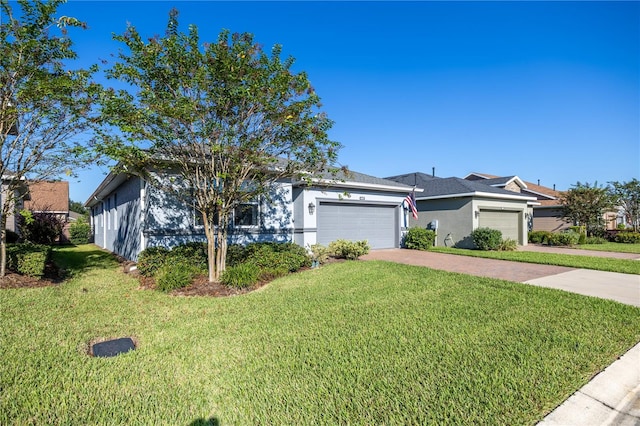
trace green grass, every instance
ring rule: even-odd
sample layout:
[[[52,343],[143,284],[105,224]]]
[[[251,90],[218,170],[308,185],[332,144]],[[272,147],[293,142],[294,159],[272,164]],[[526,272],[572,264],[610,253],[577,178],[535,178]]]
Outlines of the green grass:
[[[50,288],[0,290],[0,424],[511,424],[534,424],[640,339],[640,309],[613,302],[532,286],[384,262],[343,262],[281,278],[258,292],[227,298],[186,298],[137,288],[137,282],[123,274],[104,253],[90,246],[60,249],[56,256],[74,270],[73,280]],[[89,358],[85,353],[91,340],[132,335],[139,345],[138,350],[112,358]],[[80,265],[92,265],[83,273]]]
[[[532,252],[522,251],[487,251],[441,247],[433,247],[428,250],[435,252],[477,257],[506,260],[529,263],[544,264],[586,269],[591,269],[612,272],[616,272],[630,274],[640,274],[640,261],[631,259],[620,259],[590,256],[549,253]]]
[[[640,254],[640,244],[619,243],[613,242],[608,242],[603,244],[584,244],[576,246],[576,248],[581,249],[597,251],[619,252],[622,253],[631,253]]]

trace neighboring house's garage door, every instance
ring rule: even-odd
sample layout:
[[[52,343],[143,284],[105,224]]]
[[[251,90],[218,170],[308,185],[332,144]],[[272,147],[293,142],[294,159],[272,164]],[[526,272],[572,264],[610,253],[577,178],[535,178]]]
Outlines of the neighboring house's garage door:
[[[520,230],[521,212],[513,211],[480,210],[479,221],[479,226],[500,230],[502,233],[502,238],[505,239],[509,238],[514,240],[521,244],[520,237]]]
[[[340,203],[320,202],[318,210],[317,227],[317,242],[325,246],[336,239],[343,239],[354,241],[367,240],[372,249],[397,247],[398,242],[397,206]]]

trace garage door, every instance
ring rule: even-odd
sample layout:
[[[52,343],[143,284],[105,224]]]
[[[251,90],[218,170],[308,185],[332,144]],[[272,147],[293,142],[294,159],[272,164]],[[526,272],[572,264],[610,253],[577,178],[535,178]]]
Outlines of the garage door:
[[[397,211],[398,206],[339,203],[319,202],[317,225],[317,243],[327,246],[330,242],[340,239],[354,241],[367,240],[372,249],[397,247],[398,236]]]
[[[506,211],[484,210],[480,210],[479,221],[479,226],[500,230],[502,234],[503,239],[512,239],[521,244],[520,237],[520,221],[521,213],[517,211]]]

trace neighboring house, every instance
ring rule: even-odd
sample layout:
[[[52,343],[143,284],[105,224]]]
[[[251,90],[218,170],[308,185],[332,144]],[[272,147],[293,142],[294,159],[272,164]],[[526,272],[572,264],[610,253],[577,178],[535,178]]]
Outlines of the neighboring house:
[[[500,230],[505,238],[513,239],[520,245],[527,245],[528,222],[532,213],[531,204],[536,202],[535,197],[519,194],[479,182],[454,177],[440,178],[417,172],[386,178],[397,182],[415,186],[424,189],[421,194],[416,195],[416,203],[419,214],[417,219],[409,218],[409,225],[423,227],[436,230],[437,235],[436,246],[455,246],[469,248],[474,246],[470,236],[475,228],[486,227]]]
[[[70,220],[69,201],[69,181],[32,181],[28,183],[28,193],[24,199],[23,204],[24,209],[37,213],[41,213],[54,214],[63,225],[62,233],[59,242],[64,242],[69,240],[69,224]]]
[[[38,181],[28,183],[28,195],[24,201],[23,208],[31,211],[35,213],[48,213],[55,214],[59,219],[65,223],[69,221],[69,182],[65,181]]]
[[[533,205],[533,217],[531,225],[531,230],[557,232],[568,228],[572,225],[570,221],[565,220],[562,216],[561,205],[560,200],[561,192],[551,188],[525,181],[520,180],[517,176],[505,177],[500,177],[493,175],[478,173],[469,173],[465,178],[466,180],[480,181],[486,184],[499,187],[526,195],[532,196],[537,198],[537,205]],[[503,186],[498,182],[505,181],[510,183]],[[513,185],[516,178],[520,185]]]
[[[352,172],[347,176],[315,180],[310,186],[305,182],[281,179],[274,187],[269,198],[262,198],[252,203],[240,205],[233,214],[228,242],[243,244],[259,241],[290,241],[304,247],[317,243],[325,245],[337,239],[367,240],[372,248],[399,248],[406,212],[402,206],[403,200],[412,188],[403,184],[358,173]],[[130,260],[135,260],[143,249],[154,246],[172,247],[188,241],[206,241],[200,216],[194,207],[178,201],[140,178],[122,173],[110,173],[84,204],[90,209],[95,244]]]

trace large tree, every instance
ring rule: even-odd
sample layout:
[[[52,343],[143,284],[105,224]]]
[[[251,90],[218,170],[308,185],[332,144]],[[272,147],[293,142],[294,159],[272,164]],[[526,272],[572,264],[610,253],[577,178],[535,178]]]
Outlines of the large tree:
[[[640,182],[637,178],[633,178],[630,182],[617,182],[619,181],[610,182],[610,191],[616,206],[620,208],[623,212],[625,221],[632,226],[634,231],[637,232],[640,228]]]
[[[6,233],[7,217],[13,214],[16,207],[26,193],[25,182],[32,180],[47,180],[73,170],[71,159],[75,158],[79,145],[74,142],[74,137],[88,129],[93,98],[98,92],[98,86],[89,81],[93,70],[70,69],[68,65],[76,57],[66,27],[84,27],[83,23],[74,18],[64,16],[55,17],[57,9],[64,0],[37,1],[20,0],[16,2],[0,1],[0,13],[2,17],[0,25],[0,174],[3,186],[0,227],[2,234],[0,276],[4,276],[6,261]]]
[[[333,167],[340,144],[329,139],[327,132],[333,124],[320,109],[320,99],[310,84],[305,73],[292,71],[293,58],[281,59],[281,47],[277,44],[268,55],[249,33],[235,34],[223,30],[214,43],[202,43],[196,26],[190,25],[186,34],[179,31],[176,9],[170,12],[165,35],[145,40],[133,26],[115,38],[128,48],[119,53],[117,61],[107,72],[108,77],[127,83],[128,87],[111,93],[104,103],[103,116],[118,131],[105,133],[101,148],[130,172],[142,175],[153,185],[194,206],[201,213],[208,246],[209,280],[216,281],[225,268],[229,225],[233,210],[241,204],[269,194],[274,183],[283,178],[310,177],[316,172]],[[167,174],[175,175],[176,179],[166,179]]]
[[[598,185],[596,181],[593,185],[578,182],[560,196],[563,217],[571,221],[576,225],[584,226],[586,231],[590,234],[599,229],[602,229],[605,212],[613,207],[613,201],[610,195],[608,188]]]

